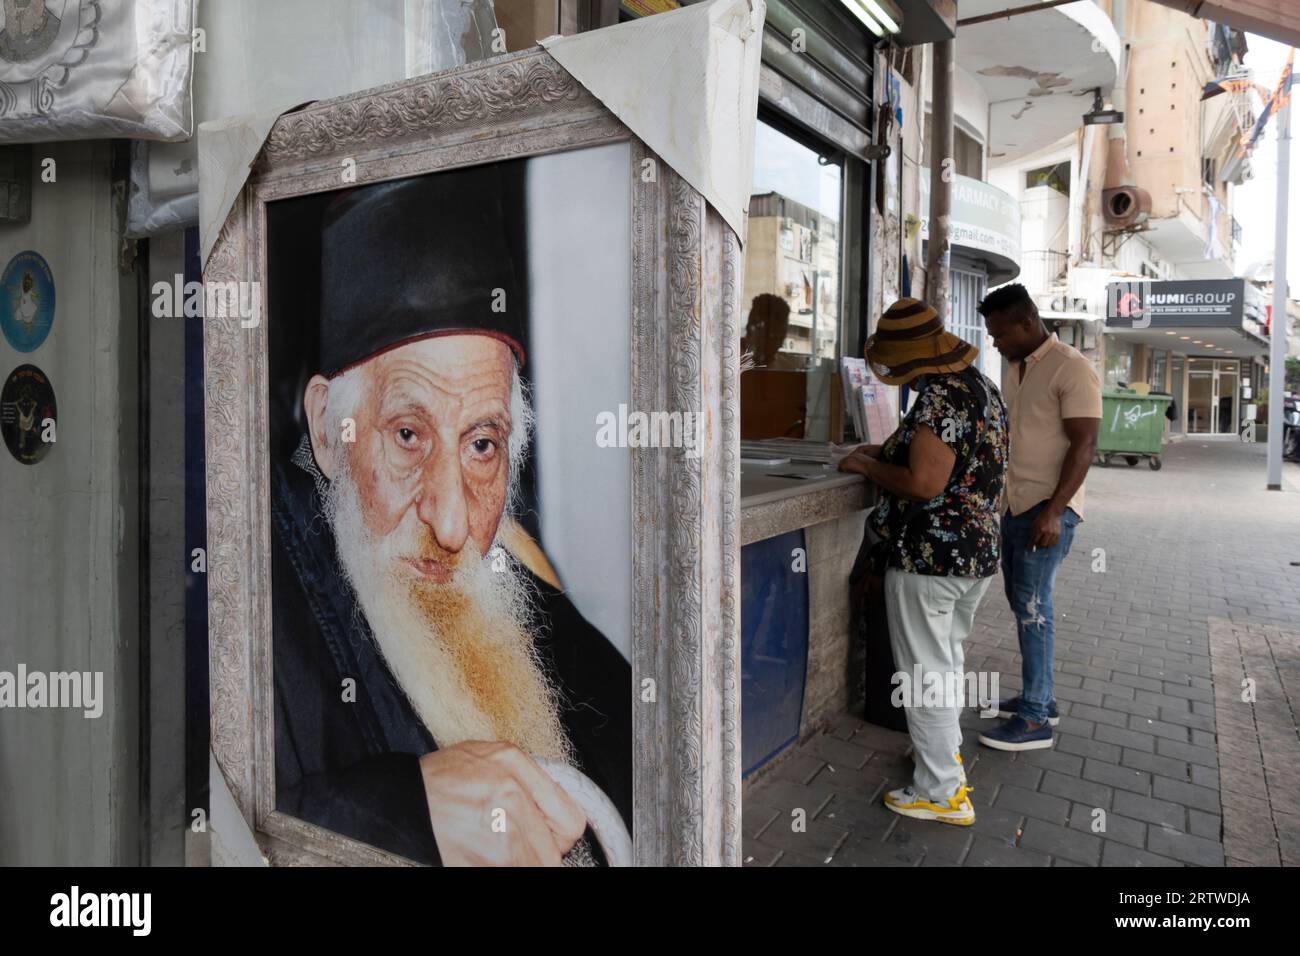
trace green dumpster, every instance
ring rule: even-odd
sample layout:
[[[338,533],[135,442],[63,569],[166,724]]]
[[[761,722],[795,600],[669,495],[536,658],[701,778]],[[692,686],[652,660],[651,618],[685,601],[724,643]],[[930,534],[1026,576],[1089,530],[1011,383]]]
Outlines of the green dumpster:
[[[1103,409],[1097,448],[1098,459],[1103,466],[1109,466],[1115,456],[1123,457],[1130,466],[1135,466],[1141,458],[1146,458],[1151,469],[1159,470],[1166,411],[1173,397],[1165,395],[1142,395],[1130,388],[1106,387],[1102,391]]]

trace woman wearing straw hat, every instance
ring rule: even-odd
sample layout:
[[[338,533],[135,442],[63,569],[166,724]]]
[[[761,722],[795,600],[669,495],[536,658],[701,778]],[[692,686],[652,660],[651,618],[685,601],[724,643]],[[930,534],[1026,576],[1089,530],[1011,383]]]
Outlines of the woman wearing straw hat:
[[[912,785],[886,793],[885,805],[902,815],[963,825],[973,824],[975,816],[959,757],[964,637],[969,633],[977,606],[999,566],[999,507],[1008,455],[1007,410],[996,387],[974,365],[979,349],[946,331],[936,309],[907,297],[890,306],[866,344],[865,356],[875,375],[887,385],[909,385],[918,396],[899,427],[881,446],[862,445],[840,463],[840,469],[860,473],[880,487],[880,500],[868,519],[868,530],[877,540],[870,553],[872,574],[882,578],[891,643],[915,759]]]

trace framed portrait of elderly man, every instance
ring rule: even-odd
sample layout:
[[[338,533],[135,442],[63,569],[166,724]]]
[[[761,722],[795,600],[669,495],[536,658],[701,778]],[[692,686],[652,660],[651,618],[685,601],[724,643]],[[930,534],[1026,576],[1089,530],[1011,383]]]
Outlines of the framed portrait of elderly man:
[[[737,864],[739,857],[737,302],[741,240],[707,199],[545,50],[535,49],[307,107],[276,119],[205,260],[205,284],[252,289],[255,317],[221,305],[205,319],[211,735],[214,766],[269,863],[504,865]]]

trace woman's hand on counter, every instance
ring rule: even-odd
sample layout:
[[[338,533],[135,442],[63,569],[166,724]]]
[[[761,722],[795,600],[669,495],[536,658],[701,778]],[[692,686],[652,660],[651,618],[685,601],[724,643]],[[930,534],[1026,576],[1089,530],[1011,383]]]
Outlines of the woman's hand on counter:
[[[877,464],[880,446],[864,445],[856,449],[842,460],[839,465],[839,470],[868,476],[868,470],[871,464]]]
[[[882,447],[878,445],[846,445],[832,444],[829,462],[833,467],[843,470],[853,470],[842,468],[843,462],[852,455],[859,453],[864,453],[874,458],[878,458]]]

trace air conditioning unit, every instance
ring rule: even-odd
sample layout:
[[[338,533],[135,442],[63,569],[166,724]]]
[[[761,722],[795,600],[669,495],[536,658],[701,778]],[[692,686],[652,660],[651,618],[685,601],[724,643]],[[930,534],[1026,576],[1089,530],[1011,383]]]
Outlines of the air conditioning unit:
[[[1102,191],[1102,211],[1107,226],[1113,230],[1127,229],[1142,225],[1149,217],[1151,209],[1151,196],[1146,190],[1133,186],[1122,186]]]

